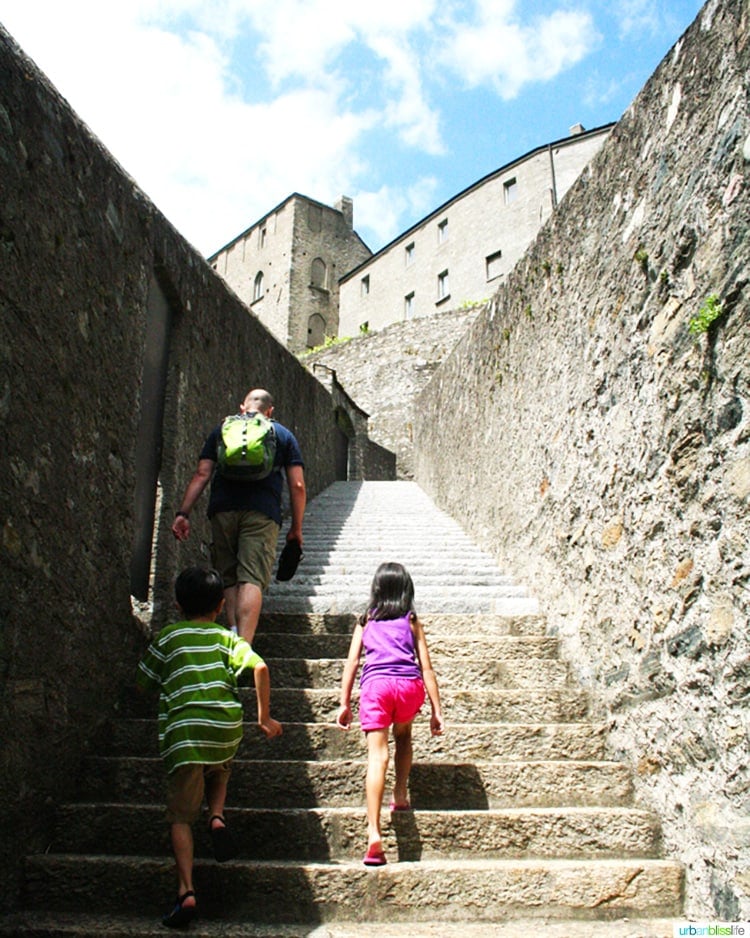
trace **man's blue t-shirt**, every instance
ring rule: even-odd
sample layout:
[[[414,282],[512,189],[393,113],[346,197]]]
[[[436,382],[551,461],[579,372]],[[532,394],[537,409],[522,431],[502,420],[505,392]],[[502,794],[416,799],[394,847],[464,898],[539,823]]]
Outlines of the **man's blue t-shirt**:
[[[304,466],[298,442],[290,430],[274,421],[277,443],[273,470],[266,478],[256,481],[242,481],[226,479],[219,473],[215,471],[212,479],[208,509],[208,518],[220,512],[229,511],[256,510],[282,525],[281,507],[281,499],[283,487],[282,469],[291,466]],[[221,432],[220,424],[211,433],[205,442],[199,458],[218,462],[218,442]]]

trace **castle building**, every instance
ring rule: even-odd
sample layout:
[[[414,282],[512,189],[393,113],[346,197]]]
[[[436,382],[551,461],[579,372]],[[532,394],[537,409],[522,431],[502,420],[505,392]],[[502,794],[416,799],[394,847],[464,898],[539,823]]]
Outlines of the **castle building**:
[[[561,199],[605,141],[613,125],[609,124],[587,132],[580,124],[571,128],[570,136],[535,149],[490,174],[468,187],[353,269],[343,275],[340,285],[339,335],[356,335],[361,328],[379,329],[393,322],[426,316],[490,298],[524,252]]]
[[[363,262],[372,252],[353,229],[353,202],[343,195],[335,206],[331,207],[294,192],[266,215],[208,259],[212,266],[275,337],[292,351],[297,352],[322,344],[326,336],[338,336],[339,282],[342,275]]]
[[[296,353],[321,345],[326,337],[355,335],[364,330],[377,330],[393,322],[425,316],[489,299],[524,252],[560,200],[605,141],[613,123],[588,131],[576,124],[568,137],[539,147],[475,182],[374,254],[353,229],[353,200],[343,195],[333,208],[295,192],[208,259],[212,266],[278,340]]]

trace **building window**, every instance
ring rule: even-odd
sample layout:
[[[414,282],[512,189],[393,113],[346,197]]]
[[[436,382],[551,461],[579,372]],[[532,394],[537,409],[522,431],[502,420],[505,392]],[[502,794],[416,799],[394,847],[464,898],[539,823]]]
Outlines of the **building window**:
[[[498,251],[486,257],[486,279],[489,281],[501,275],[502,259],[502,251]]]
[[[415,246],[414,241],[405,247],[405,266],[411,266],[414,262],[415,250]]]
[[[320,314],[314,313],[309,318],[308,325],[307,348],[314,348],[323,344],[325,340],[326,326],[326,321]]]
[[[438,243],[441,244],[446,242],[448,238],[448,220],[444,218],[438,225]]]
[[[322,228],[322,207],[319,205],[314,205],[308,202],[308,223],[310,231],[314,233],[320,232]]]
[[[438,302],[442,301],[449,297],[450,293],[449,286],[449,274],[447,269],[438,274]]]
[[[361,295],[365,296],[369,295],[370,289],[370,279],[369,274],[361,278]]]
[[[414,298],[415,294],[412,292],[404,297],[404,318],[407,320],[414,318]]]
[[[320,258],[316,258],[312,261],[311,270],[311,285],[319,289],[327,290],[327,268],[325,262]]]
[[[518,187],[516,178],[514,177],[506,181],[505,181],[503,185],[504,201],[506,205],[512,204],[518,198]]]
[[[253,302],[263,297],[263,273],[259,271],[256,275],[254,280],[253,289]]]
[[[267,229],[265,225],[259,229],[258,237],[259,245],[261,249],[265,247],[267,234]]]

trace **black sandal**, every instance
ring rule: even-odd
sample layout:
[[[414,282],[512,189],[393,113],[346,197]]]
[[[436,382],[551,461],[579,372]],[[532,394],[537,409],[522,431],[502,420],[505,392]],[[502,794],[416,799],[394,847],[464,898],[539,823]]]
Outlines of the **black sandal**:
[[[237,849],[235,841],[230,831],[226,826],[226,822],[223,816],[219,815],[213,815],[209,820],[209,831],[214,855],[217,862],[225,862],[234,858],[237,853]],[[224,826],[214,828],[212,825],[214,819],[220,820]]]
[[[174,928],[183,928],[187,927],[195,916],[196,912],[196,906],[183,906],[183,903],[186,898],[196,895],[193,890],[189,890],[177,897],[175,905],[171,912],[162,917],[162,924],[167,927]]]
[[[276,576],[276,580],[283,582],[292,579],[303,556],[301,546],[297,540],[287,541],[280,555]]]

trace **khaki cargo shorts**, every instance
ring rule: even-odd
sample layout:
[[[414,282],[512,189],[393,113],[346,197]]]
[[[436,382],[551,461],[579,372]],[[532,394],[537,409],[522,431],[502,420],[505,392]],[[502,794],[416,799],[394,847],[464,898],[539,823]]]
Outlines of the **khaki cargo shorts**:
[[[213,540],[211,547],[212,564],[222,577],[224,588],[229,588],[239,583],[252,583],[264,591],[271,580],[280,526],[272,519],[257,511],[241,511],[219,512],[211,520]]]
[[[231,759],[223,763],[207,765],[197,764],[182,765],[169,774],[167,781],[167,808],[166,815],[167,823],[194,823],[199,817],[205,792],[206,782],[213,778],[219,779],[224,776],[225,785],[231,774]]]

